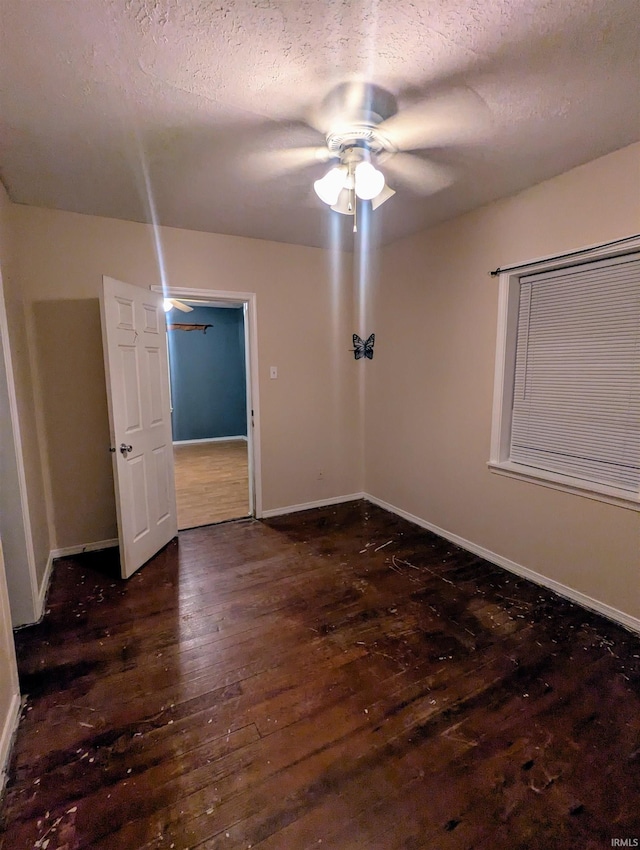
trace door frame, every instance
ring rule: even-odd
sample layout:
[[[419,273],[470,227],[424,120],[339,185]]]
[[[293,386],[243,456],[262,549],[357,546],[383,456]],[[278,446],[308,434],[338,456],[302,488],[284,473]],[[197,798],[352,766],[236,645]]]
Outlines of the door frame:
[[[247,426],[249,497],[250,514],[258,518],[262,517],[261,444],[260,433],[259,380],[257,320],[257,293],[212,290],[170,286],[152,285],[149,289],[163,294],[165,298],[214,302],[226,302],[242,305],[244,320]]]
[[[10,480],[2,482],[0,489],[0,508],[5,519],[4,528],[9,527],[4,539],[4,562],[13,628],[34,623],[41,617],[44,605],[44,589],[46,585],[46,574],[39,586],[28,499],[23,445],[17,398],[3,278],[0,271],[0,367],[3,371],[0,383],[6,391],[6,397],[0,400],[6,402],[8,407],[7,428],[0,429],[0,443],[13,468]],[[7,552],[12,556],[10,560],[6,558]]]

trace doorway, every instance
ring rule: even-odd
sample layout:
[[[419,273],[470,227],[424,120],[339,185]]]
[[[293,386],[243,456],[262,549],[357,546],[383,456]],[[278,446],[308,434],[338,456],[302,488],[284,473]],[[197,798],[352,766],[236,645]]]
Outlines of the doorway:
[[[167,318],[175,481],[179,530],[252,516],[260,515],[259,444],[258,440],[255,295],[170,288],[164,291],[164,296],[180,303],[165,313]],[[192,308],[189,312],[180,311],[179,306]]]

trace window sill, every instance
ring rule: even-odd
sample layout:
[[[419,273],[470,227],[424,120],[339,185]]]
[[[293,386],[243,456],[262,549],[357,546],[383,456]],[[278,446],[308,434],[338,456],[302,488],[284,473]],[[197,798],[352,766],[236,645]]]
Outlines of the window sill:
[[[488,461],[488,468],[493,473],[525,481],[565,492],[632,510],[640,511],[640,494],[636,494],[613,487],[609,487],[562,475],[507,461],[501,462]]]

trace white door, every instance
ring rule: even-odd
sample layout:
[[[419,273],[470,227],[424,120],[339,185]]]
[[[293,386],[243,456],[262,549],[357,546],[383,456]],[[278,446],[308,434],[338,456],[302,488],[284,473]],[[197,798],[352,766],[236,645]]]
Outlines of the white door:
[[[177,534],[177,527],[167,359],[166,326],[162,295],[103,276],[101,307],[103,340],[122,576],[128,578]]]

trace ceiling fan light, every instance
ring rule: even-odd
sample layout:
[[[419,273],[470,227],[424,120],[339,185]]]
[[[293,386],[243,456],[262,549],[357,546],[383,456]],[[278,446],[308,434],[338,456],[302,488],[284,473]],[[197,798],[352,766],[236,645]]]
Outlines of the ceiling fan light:
[[[352,193],[348,188],[344,188],[340,193],[335,204],[332,205],[331,209],[343,215],[354,215],[354,211],[353,207],[355,199],[352,197]]]
[[[355,169],[355,190],[358,197],[363,200],[371,200],[381,193],[385,185],[385,179],[383,174],[368,161],[359,162]]]
[[[344,184],[347,169],[343,166],[333,168],[322,178],[314,182],[314,189],[319,198],[325,203],[330,206],[334,205],[337,201]]]
[[[174,306],[171,300],[166,298],[165,298],[163,302],[163,308],[165,312],[166,313],[170,311],[173,307]]]
[[[395,194],[395,190],[385,184],[382,190],[376,197],[372,199],[372,209],[374,210]]]

